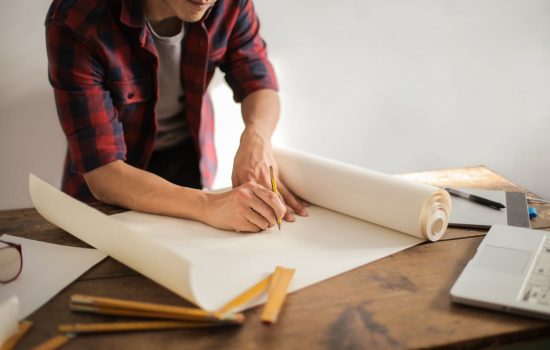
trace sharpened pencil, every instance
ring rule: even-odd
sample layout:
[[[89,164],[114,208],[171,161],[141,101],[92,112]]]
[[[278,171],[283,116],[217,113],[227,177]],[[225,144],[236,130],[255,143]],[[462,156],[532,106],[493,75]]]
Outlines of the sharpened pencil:
[[[234,310],[234,309],[243,305],[262,294],[268,287],[270,283],[272,275],[271,274],[236,297],[230,301],[221,308],[214,313],[221,318],[225,318],[227,314]]]
[[[215,314],[202,309],[159,304],[139,302],[126,300],[76,294],[71,297],[71,309],[75,311],[127,316],[175,319],[179,320],[200,321],[210,322],[222,320]],[[223,321],[238,323],[244,322],[244,315],[240,314],[225,314]]]
[[[66,344],[70,339],[74,338],[75,334],[60,334],[44,342],[33,348],[33,350],[54,350],[59,348]]]
[[[272,191],[277,194],[278,193],[277,188],[276,180],[274,174],[273,167],[271,166],[269,166],[271,182],[272,187]],[[281,219],[278,215],[277,218],[277,222],[278,228],[280,231],[281,227]]]
[[[200,322],[222,322],[239,324],[244,322],[244,314],[234,314],[230,313],[226,314],[221,318],[216,315],[201,317],[203,316],[198,317],[186,315],[170,313],[156,312],[136,310],[111,308],[107,307],[99,307],[88,305],[70,304],[71,311],[109,315],[110,315],[146,318],[165,319],[174,320]]]
[[[19,326],[17,332],[7,339],[5,340],[3,344],[0,344],[0,350],[10,350],[14,348],[18,343],[21,339],[28,331],[32,326],[33,323],[29,321],[23,321],[18,324],[20,325]]]
[[[125,332],[138,331],[181,329],[210,328],[229,326],[234,324],[225,323],[221,322],[217,323],[181,322],[179,321],[149,321],[147,322],[121,322],[99,323],[88,323],[62,324],[58,326],[58,330],[63,333],[71,333],[75,334],[88,333]]]

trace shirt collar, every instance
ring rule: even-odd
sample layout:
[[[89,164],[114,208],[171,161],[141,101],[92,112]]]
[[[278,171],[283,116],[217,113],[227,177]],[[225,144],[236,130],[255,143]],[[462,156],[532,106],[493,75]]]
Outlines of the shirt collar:
[[[143,6],[142,1],[136,0],[121,0],[121,6],[120,21],[128,26],[133,27],[145,27],[145,22],[143,14]]]

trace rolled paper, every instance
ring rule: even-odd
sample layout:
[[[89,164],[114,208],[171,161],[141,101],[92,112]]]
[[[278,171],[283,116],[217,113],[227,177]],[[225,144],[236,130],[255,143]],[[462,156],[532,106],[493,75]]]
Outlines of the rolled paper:
[[[451,209],[451,200],[449,194],[442,189],[429,185],[415,182],[399,177],[305,153],[276,148],[275,152],[282,181],[292,192],[310,203],[414,236],[432,241],[440,239],[446,230]]]

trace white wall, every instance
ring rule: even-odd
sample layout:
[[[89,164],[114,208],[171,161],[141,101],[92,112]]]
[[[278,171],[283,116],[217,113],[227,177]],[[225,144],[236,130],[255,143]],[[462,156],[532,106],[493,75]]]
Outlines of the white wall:
[[[283,109],[281,124],[274,138],[275,143],[296,148],[389,173],[397,173],[484,164],[519,184],[550,199],[550,165],[547,153],[550,148],[550,52],[550,2],[546,0],[351,0],[344,2],[321,0],[256,0],[255,4],[262,21],[262,32],[279,76]],[[0,209],[29,206],[26,190],[26,174],[31,170],[52,183],[59,183],[64,144],[55,116],[52,97],[47,83],[42,21],[48,4],[36,1],[33,5],[3,2],[0,6],[0,31],[4,45],[0,58],[0,123],[2,178],[0,185]],[[239,107],[232,104],[230,93],[218,74],[212,86],[216,109],[220,168],[216,186],[228,186],[233,153],[238,145],[238,135],[242,125],[239,119]],[[22,31],[14,37],[15,27]]]
[[[0,209],[31,207],[27,189],[28,173],[32,171],[49,182],[58,185],[61,177],[65,148],[65,141],[56,116],[53,94],[47,79],[47,62],[45,46],[44,21],[50,1],[0,1],[0,41],[2,45],[0,54]]]

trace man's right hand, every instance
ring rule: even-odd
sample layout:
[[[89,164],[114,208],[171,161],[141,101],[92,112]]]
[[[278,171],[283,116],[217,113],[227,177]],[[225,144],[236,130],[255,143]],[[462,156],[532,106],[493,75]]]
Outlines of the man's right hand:
[[[120,160],[105,165],[85,174],[84,177],[93,195],[100,201],[137,211],[195,220],[200,221],[220,229],[244,232],[258,232],[276,224],[277,217],[281,217],[285,214],[286,208],[279,196],[270,190],[256,183],[246,183],[227,192],[219,193],[210,193],[195,189],[175,185],[154,174],[131,166]]]
[[[228,191],[221,193],[208,193],[203,220],[205,223],[217,228],[225,230],[233,230],[239,232],[259,232],[273,226],[277,223],[277,218],[281,218],[285,215],[286,208],[279,196],[272,191],[254,182],[249,182]]]

